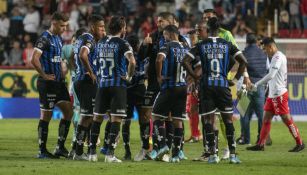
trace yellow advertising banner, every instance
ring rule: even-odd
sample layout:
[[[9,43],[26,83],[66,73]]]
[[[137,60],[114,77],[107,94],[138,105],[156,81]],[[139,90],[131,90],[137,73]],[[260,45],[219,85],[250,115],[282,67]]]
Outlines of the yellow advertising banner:
[[[37,72],[34,70],[11,69],[0,69],[0,97],[8,97],[6,98],[13,97],[21,97],[34,98],[38,98],[38,93],[36,84],[38,76]]]

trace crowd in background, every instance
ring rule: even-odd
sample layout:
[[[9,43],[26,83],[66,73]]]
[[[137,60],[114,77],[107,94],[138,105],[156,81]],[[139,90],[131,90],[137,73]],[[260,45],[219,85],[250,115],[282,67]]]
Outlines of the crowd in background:
[[[303,36],[304,31],[307,31],[307,0],[11,0],[3,1],[0,1],[0,66],[21,66],[31,68],[30,60],[33,50],[33,46],[39,34],[48,28],[50,24],[50,14],[57,10],[67,13],[70,17],[68,30],[62,36],[65,43],[69,43],[74,32],[81,27],[87,26],[87,17],[94,12],[104,16],[107,24],[112,15],[122,15],[126,17],[127,21],[127,35],[132,34],[137,34],[140,38],[144,38],[147,34],[157,29],[154,18],[155,14],[162,11],[170,11],[175,13],[180,23],[180,33],[185,34],[194,28],[195,24],[200,20],[202,12],[206,9],[210,8],[215,9],[219,17],[224,28],[231,31],[235,38],[245,38],[247,33],[252,32],[265,36],[268,34],[267,27],[268,20],[274,21],[274,9],[278,10],[279,31],[286,32],[296,31]],[[286,37],[289,35],[281,35]]]

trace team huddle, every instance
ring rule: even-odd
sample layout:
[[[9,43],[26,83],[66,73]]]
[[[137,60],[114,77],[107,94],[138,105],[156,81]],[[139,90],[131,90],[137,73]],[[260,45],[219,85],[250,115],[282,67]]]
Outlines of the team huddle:
[[[269,132],[270,121],[275,114],[281,115],[289,130],[297,142],[294,152],[300,151],[305,148],[297,128],[293,122],[289,113],[287,98],[286,79],[275,80],[275,75],[286,77],[286,68],[282,62],[275,63],[281,53],[267,49],[268,55],[273,57],[273,62],[268,75],[255,84],[250,82],[246,67],[247,63],[246,58],[233,41],[221,36],[221,32],[227,36],[227,31],[223,31],[213,10],[209,9],[205,12],[203,20],[197,25],[196,32],[198,36],[198,41],[194,41],[187,37],[180,34],[177,21],[174,14],[167,12],[163,12],[158,15],[157,22],[158,30],[146,37],[141,44],[137,36],[125,36],[126,30],[125,17],[113,16],[108,25],[108,33],[106,33],[104,19],[99,15],[91,15],[88,20],[88,30],[82,29],[78,30],[74,36],[69,61],[62,61],[62,41],[60,35],[65,31],[68,19],[63,13],[55,12],[52,17],[51,27],[40,36],[36,43],[32,59],[32,63],[39,74],[37,85],[39,93],[41,115],[38,127],[39,151],[38,158],[55,158],[64,157],[76,160],[98,161],[97,150],[97,142],[99,142],[100,128],[104,119],[107,118],[103,142],[103,146],[99,151],[105,155],[105,162],[114,163],[122,162],[115,154],[121,126],[125,151],[124,160],[130,160],[132,155],[130,149],[130,126],[134,110],[138,113],[139,119],[140,138],[142,145],[139,153],[135,154],[134,161],[151,160],[157,160],[176,163],[186,158],[184,154],[184,131],[185,109],[186,103],[191,103],[187,89],[196,94],[196,100],[203,127],[202,131],[204,152],[198,160],[214,164],[220,161],[218,154],[218,130],[216,125],[218,117],[225,128],[224,134],[227,141],[228,155],[221,157],[236,165],[241,162],[236,153],[235,129],[233,123],[233,105],[231,93],[229,87],[243,77],[243,82],[250,91],[255,91],[260,86],[269,82],[269,95],[265,107],[265,117],[264,124],[268,126],[262,128],[259,142],[255,146],[246,148],[251,151],[264,150],[263,146]],[[73,104],[78,102],[80,117],[76,122],[72,149],[70,153],[64,146],[73,116],[73,106],[65,82],[65,76],[68,70],[72,70],[72,81],[71,92],[74,96]],[[58,143],[53,154],[48,151],[46,147],[49,123],[55,106],[62,110],[63,116],[59,125]],[[226,79],[235,62],[239,64],[236,74],[232,80]],[[276,44],[273,39],[269,38],[264,41],[265,48]],[[84,143],[88,143],[88,151],[84,152]],[[152,139],[152,149],[150,145],[150,135]],[[153,125],[151,134],[151,120]]]

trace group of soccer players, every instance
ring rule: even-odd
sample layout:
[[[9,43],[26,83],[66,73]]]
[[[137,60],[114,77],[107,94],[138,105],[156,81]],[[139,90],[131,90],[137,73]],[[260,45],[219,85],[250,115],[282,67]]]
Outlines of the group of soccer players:
[[[218,19],[214,15],[214,11],[209,10],[205,20],[199,23],[197,30],[200,38],[192,49],[188,39],[179,33],[177,20],[172,13],[164,12],[159,14],[157,20],[158,30],[145,38],[141,45],[137,36],[125,36],[126,30],[125,18],[117,16],[112,17],[108,26],[108,33],[106,33],[104,19],[99,15],[91,15],[88,20],[88,30],[76,34],[76,40],[73,45],[72,58],[75,62],[75,76],[73,80],[73,88],[80,105],[80,117],[76,130],[72,159],[77,160],[99,161],[96,151],[96,144],[99,137],[101,125],[106,115],[108,118],[105,131],[104,147],[100,150],[105,154],[105,162],[123,162],[114,155],[122,123],[122,135],[125,147],[125,154],[124,159],[131,159],[131,154],[129,142],[131,118],[135,107],[139,116],[140,133],[142,145],[140,152],[134,157],[134,161],[141,161],[145,159],[160,160],[176,163],[185,158],[183,148],[184,127],[183,123],[187,96],[187,86],[186,79],[187,75],[191,76],[199,91],[199,112],[202,118],[203,130],[203,138],[205,153],[201,157],[211,163],[219,163],[216,120],[216,111],[220,112],[222,121],[225,127],[225,133],[230,154],[229,161],[236,164],[241,162],[237,156],[233,122],[232,118],[233,108],[232,99],[227,78],[228,73],[236,60],[239,66],[234,82],[242,76],[248,87],[252,88],[246,69],[246,59],[236,45],[219,37],[221,30]],[[64,144],[67,137],[73,114],[73,110],[65,83],[66,66],[61,59],[62,40],[60,36],[65,30],[68,19],[63,13],[55,12],[52,17],[50,29],[44,32],[37,41],[33,55],[32,62],[39,75],[37,83],[39,93],[41,114],[38,127],[39,147],[38,158],[51,158],[68,157],[69,153]],[[63,113],[63,118],[60,122],[57,147],[52,155],[46,148],[49,122],[55,105],[59,107]],[[152,135],[153,145],[151,150],[149,142],[151,117],[153,122],[153,131]],[[89,150],[85,154],[83,150],[86,137],[89,141]],[[166,156],[171,150],[171,158]],[[147,88],[145,84],[145,78],[147,78]]]

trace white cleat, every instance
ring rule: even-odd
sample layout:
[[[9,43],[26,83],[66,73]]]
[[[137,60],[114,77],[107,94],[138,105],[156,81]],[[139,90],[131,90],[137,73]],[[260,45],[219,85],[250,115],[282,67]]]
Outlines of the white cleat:
[[[73,157],[73,160],[83,160],[88,161],[89,159],[88,155],[84,153],[82,155],[78,155],[75,153]]]
[[[169,154],[164,154],[161,160],[164,162],[170,162],[170,158]]]
[[[134,161],[136,161],[138,162],[144,160],[146,156],[147,152],[146,150],[142,148],[136,156],[135,154]]]
[[[228,160],[230,156],[230,152],[228,148],[225,148],[223,153],[222,160]]]
[[[108,163],[122,163],[122,161],[114,156],[115,155],[106,155],[105,158],[105,162]]]
[[[92,162],[97,162],[98,161],[98,157],[97,154],[90,154],[89,157],[89,161]]]

